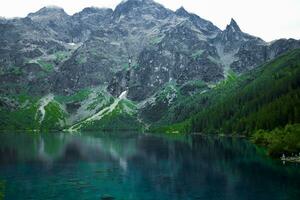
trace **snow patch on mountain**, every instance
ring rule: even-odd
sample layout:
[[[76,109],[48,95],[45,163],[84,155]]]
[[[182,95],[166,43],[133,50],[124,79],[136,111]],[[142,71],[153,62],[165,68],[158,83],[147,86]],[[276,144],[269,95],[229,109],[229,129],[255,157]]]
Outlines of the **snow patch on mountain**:
[[[119,95],[119,99],[126,99],[127,97],[128,91],[124,91]]]

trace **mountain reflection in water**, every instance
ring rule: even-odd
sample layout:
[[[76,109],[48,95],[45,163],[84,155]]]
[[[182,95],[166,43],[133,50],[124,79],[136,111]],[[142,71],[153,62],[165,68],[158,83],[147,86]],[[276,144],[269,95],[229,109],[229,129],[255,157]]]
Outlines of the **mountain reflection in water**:
[[[299,188],[300,182],[300,166],[294,165],[284,165],[280,162],[272,160],[264,155],[262,151],[243,139],[193,135],[189,136],[166,137],[131,133],[83,133],[76,135],[62,133],[36,134],[2,133],[0,136],[0,179],[5,180],[5,198],[10,199],[98,199],[104,198],[119,199],[231,199],[297,199],[300,194]]]

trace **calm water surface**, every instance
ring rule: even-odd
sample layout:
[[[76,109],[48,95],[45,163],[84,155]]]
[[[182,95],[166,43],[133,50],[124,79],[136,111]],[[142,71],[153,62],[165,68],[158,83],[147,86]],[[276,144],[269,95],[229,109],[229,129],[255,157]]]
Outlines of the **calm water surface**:
[[[0,197],[4,193],[4,199],[17,200],[37,199],[41,200],[56,199],[71,200],[100,199],[111,200],[182,200],[186,199],[197,200],[242,200],[246,199],[261,200],[300,200],[300,165],[294,164],[284,164],[278,161],[271,160],[253,145],[242,139],[201,136],[168,137],[129,133],[120,133],[84,133],[73,135],[62,133],[41,134],[5,133],[0,133]]]

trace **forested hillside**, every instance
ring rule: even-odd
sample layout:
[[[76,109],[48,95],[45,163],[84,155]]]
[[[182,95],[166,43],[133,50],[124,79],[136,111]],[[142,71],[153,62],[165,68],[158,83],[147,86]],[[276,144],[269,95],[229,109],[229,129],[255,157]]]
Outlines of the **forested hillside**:
[[[210,104],[204,108],[197,114],[191,118],[191,131],[196,132],[213,132],[247,134],[259,129],[264,129],[269,130],[289,124],[300,122],[300,50],[295,50],[241,76],[234,81],[230,81],[221,85],[209,94],[206,95],[202,98],[209,98],[212,100]]]
[[[260,129],[265,130],[272,130],[278,127],[283,127],[288,124],[300,123],[300,50],[298,49],[281,56],[274,60],[244,74],[238,77],[233,74],[225,80],[206,92],[182,99],[178,100],[159,121],[151,128],[155,131],[174,132],[194,132],[244,135],[249,136]]]

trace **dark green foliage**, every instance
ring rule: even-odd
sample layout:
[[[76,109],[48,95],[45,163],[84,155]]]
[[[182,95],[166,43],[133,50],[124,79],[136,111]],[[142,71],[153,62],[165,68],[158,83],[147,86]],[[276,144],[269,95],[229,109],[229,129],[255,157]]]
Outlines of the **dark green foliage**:
[[[260,129],[271,130],[277,127],[282,127],[289,123],[295,123],[300,122],[300,50],[295,50],[287,54],[278,58],[273,61],[262,66],[231,81],[224,82],[204,95],[197,99],[201,101],[198,103],[204,106],[199,109],[197,114],[192,117],[191,122],[191,131],[196,132],[211,132],[247,134]],[[208,99],[204,102],[202,101]]]
[[[61,130],[65,123],[66,114],[64,112],[56,101],[51,101],[45,108],[45,116],[42,122],[40,122],[41,114],[39,110],[38,110],[40,105],[39,101],[40,97],[35,97],[22,94],[23,95],[10,96],[5,98],[9,98],[11,102],[16,102],[8,106],[0,106],[0,130],[12,130],[33,131],[37,131],[41,130],[45,131],[54,130]]]
[[[41,67],[43,69],[48,72],[50,72],[54,70],[54,64],[53,64],[48,61],[43,60],[39,60],[37,61],[38,63]]]
[[[5,182],[1,180],[0,181],[0,200],[4,200],[5,194]]]
[[[40,130],[46,131],[51,130],[61,130],[65,125],[65,121],[66,115],[62,110],[59,104],[55,102],[50,102],[45,108],[45,113],[46,111],[45,117],[43,121],[40,125]]]
[[[22,68],[15,66],[11,66],[6,69],[4,67],[0,66],[0,76],[11,76],[18,77],[24,74],[24,72]]]
[[[167,83],[157,92],[155,94],[153,98],[153,102],[148,103],[145,107],[143,107],[141,111],[143,120],[147,123],[151,123],[158,122],[162,117],[164,115],[169,112],[169,108],[172,104],[172,102],[180,98],[181,94],[178,87],[175,83]]]
[[[285,128],[277,128],[271,131],[258,130],[251,136],[251,140],[255,143],[259,145],[267,147],[268,151],[268,153],[272,156],[280,157],[283,153],[287,154],[289,154],[285,156],[291,156],[297,154],[297,156],[300,152],[300,124],[296,124],[292,125],[286,125]]]
[[[126,130],[124,131],[133,130],[142,130],[142,125],[137,121],[135,117],[132,116],[125,113],[118,114],[114,112],[110,113],[109,113],[102,119],[98,121],[95,121],[83,128],[82,129],[83,131],[100,130],[108,131],[119,130]]]
[[[153,133],[158,133],[173,134],[177,134],[188,133],[190,129],[190,125],[189,121],[185,121],[183,122],[170,125],[162,126],[154,126],[156,125],[150,127],[149,131]]]
[[[18,76],[24,75],[23,74],[23,70],[19,67],[17,67],[13,66],[15,67],[10,67],[8,73],[8,74],[12,74]]]
[[[56,100],[61,103],[72,102],[79,102],[84,100],[90,95],[91,91],[90,89],[83,89],[81,90],[80,90],[76,93],[72,95],[68,96],[55,96],[55,100]]]
[[[110,112],[108,109],[107,112],[103,113],[103,117],[99,120],[85,123],[81,129],[86,131],[89,130],[110,130],[108,131],[117,130],[142,130],[143,126],[141,122],[139,122],[136,115],[137,113],[135,105],[130,102],[131,101],[125,100],[121,100],[118,104],[115,109]]]
[[[295,50],[270,62],[239,77],[229,74],[229,78],[220,83],[215,87],[209,90],[205,93],[200,94],[180,100],[169,110],[173,110],[165,118],[170,120],[169,124],[158,127],[151,127],[156,132],[174,132],[188,129],[188,132],[216,133],[252,135],[252,141],[267,148],[269,154],[276,157],[281,156],[283,152],[288,155],[295,154],[300,152],[300,56],[300,50]],[[181,119],[182,123],[178,123]]]
[[[144,116],[146,115],[149,120],[155,127],[160,126],[171,125],[175,123],[179,123],[188,118],[193,114],[194,114],[204,105],[201,105],[206,103],[206,99],[203,94],[208,88],[207,84],[202,81],[198,80],[193,80],[195,81],[190,81],[186,83],[181,86],[174,84],[170,85],[169,83],[164,86],[157,94],[156,96],[155,104],[151,106],[147,106],[142,112]],[[172,101],[169,101],[170,98],[166,98],[176,94]],[[172,87],[169,86],[173,86],[173,90]],[[202,102],[201,104],[198,102]]]
[[[36,112],[38,108],[37,101],[35,98],[30,97],[22,95],[23,96],[15,97],[11,97],[9,98],[14,98],[18,103],[18,100],[20,104],[25,101],[25,98],[28,102],[28,106],[26,106],[19,108],[11,109],[5,106],[1,107],[0,108],[0,130],[36,130],[39,126],[38,122],[35,118]]]
[[[60,51],[58,52],[56,52],[55,55],[56,59],[55,57],[55,62],[59,63],[67,59],[71,56],[70,52]]]

